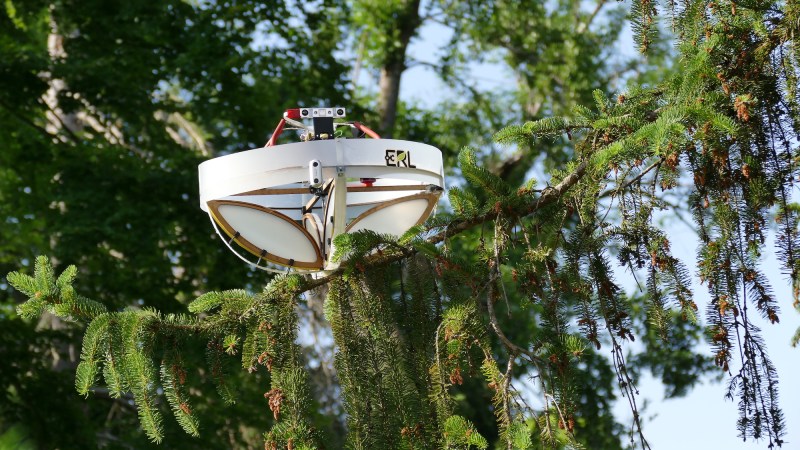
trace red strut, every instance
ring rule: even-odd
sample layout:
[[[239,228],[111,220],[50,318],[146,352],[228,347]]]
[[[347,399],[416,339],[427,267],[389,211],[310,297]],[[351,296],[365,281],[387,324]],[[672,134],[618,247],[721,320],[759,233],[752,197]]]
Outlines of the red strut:
[[[265,146],[265,147],[269,147],[273,146],[282,132],[286,122],[285,119],[281,119],[272,135],[269,140]]]
[[[265,146],[266,147],[270,147],[275,145],[275,143],[281,134],[286,123],[286,118],[293,119],[300,119],[300,112],[299,108],[295,108],[291,109],[287,109],[284,114],[284,118],[281,119],[271,137]],[[380,135],[368,127],[359,122],[352,122],[354,127],[363,133],[375,139],[380,139]]]
[[[359,122],[352,122],[353,126],[360,131],[371,137],[375,139],[380,139],[380,136],[374,131]]]

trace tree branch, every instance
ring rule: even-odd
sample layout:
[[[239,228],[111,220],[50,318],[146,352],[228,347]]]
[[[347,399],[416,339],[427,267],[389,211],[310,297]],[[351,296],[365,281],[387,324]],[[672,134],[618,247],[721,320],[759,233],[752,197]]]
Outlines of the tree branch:
[[[585,21],[579,24],[576,31],[580,34],[586,31],[601,10],[605,4],[607,0],[599,0],[594,10]]]
[[[567,191],[581,180],[585,174],[588,167],[588,161],[582,161],[574,170],[555,186],[544,189],[540,197],[534,202],[510,212],[504,214],[513,217],[526,216],[533,213],[542,208],[558,201]],[[437,244],[468,229],[497,218],[499,213],[493,210],[484,214],[467,219],[456,220],[450,224],[443,230],[427,239],[426,242],[430,244]],[[416,253],[416,249],[404,247],[398,247],[397,252],[367,259],[367,264],[371,266],[389,264],[409,257]],[[328,283],[335,277],[340,276],[344,271],[344,267],[339,267],[323,277],[308,280],[296,294],[298,294]]]

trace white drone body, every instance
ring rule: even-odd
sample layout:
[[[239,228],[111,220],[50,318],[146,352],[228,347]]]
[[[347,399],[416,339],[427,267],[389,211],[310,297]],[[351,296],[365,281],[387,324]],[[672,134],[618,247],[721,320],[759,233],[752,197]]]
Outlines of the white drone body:
[[[208,214],[219,235],[232,251],[245,261],[261,269],[272,271],[316,272],[333,270],[339,265],[330,259],[335,250],[333,242],[338,234],[366,230],[398,236],[427,219],[434,209],[444,186],[442,156],[440,150],[430,145],[395,139],[336,137],[335,127],[347,127],[373,137],[378,135],[357,122],[333,124],[333,117],[344,117],[344,108],[306,108],[287,111],[267,146],[211,159],[199,164],[200,206]],[[304,142],[273,145],[286,123],[305,130]],[[314,119],[314,128],[307,127],[296,119],[307,118]],[[233,247],[234,243],[252,255],[248,259]]]

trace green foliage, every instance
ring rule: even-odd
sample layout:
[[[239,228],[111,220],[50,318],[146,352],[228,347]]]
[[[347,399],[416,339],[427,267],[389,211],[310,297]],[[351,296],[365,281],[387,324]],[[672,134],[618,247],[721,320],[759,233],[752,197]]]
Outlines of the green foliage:
[[[474,425],[464,418],[460,416],[450,416],[445,420],[444,425],[445,448],[452,449],[466,449],[473,448],[486,449],[489,443],[475,430]],[[518,448],[528,448],[526,447],[515,447]]]
[[[66,353],[55,344],[75,344],[77,323],[86,329],[73,383],[80,396],[96,395],[80,418],[109,417],[106,424],[80,427],[83,445],[109,445],[97,430],[130,425],[130,400],[149,441],[194,447],[196,442],[174,437],[174,431],[211,436],[208,447],[251,447],[262,429],[266,448],[314,448],[327,443],[311,378],[317,353],[305,360],[298,342],[299,311],[313,310],[298,297],[311,286],[329,289],[324,308],[335,347],[334,364],[351,448],[580,448],[620,448],[621,427],[610,418],[615,385],[631,403],[641,446],[647,448],[633,385],[646,368],[662,378],[670,396],[682,394],[712,369],[729,375],[728,396],[738,398],[740,435],[780,446],[785,435],[775,372],[752,315],[777,324],[781,311],[759,263],[770,223],[776,222],[778,256],[794,287],[800,286],[798,207],[792,203],[800,114],[797,73],[799,9],[793,3],[711,4],[695,1],[667,7],[676,39],[676,66],[649,71],[669,53],[657,19],[663,8],[654,2],[634,1],[629,12],[636,46],[650,58],[613,65],[607,61],[623,24],[621,7],[587,11],[582,2],[431,2],[424,11],[413,1],[265,5],[245,0],[205,3],[132,1],[123,8],[108,8],[104,2],[6,2],[0,17],[0,127],[0,206],[9,235],[0,245],[0,262],[10,269],[37,251],[80,263],[83,297],[73,286],[79,271],[70,265],[58,276],[47,257],[36,258],[32,276],[13,271],[6,279],[26,299],[10,293],[2,302],[2,349],[15,357],[0,376],[6,389],[1,418],[36,427],[30,407],[52,390],[43,354]],[[264,144],[266,120],[301,102],[344,100],[346,67],[335,60],[344,32],[356,30],[367,66],[403,70],[413,64],[404,53],[425,15],[453,23],[437,73],[467,100],[448,100],[436,112],[401,103],[397,130],[406,138],[439,144],[464,181],[448,193],[452,209],[398,239],[366,231],[337,237],[335,258],[343,267],[318,281],[294,275],[274,277],[259,295],[250,294],[261,280],[223,253],[196,216],[195,165],[210,156]],[[707,338],[713,346],[712,358],[694,352],[702,331],[688,268],[672,254],[669,236],[655,225],[661,211],[677,201],[691,211],[702,244],[697,254],[698,272],[713,300],[706,306]],[[516,86],[489,94],[461,79],[475,59],[469,53],[504,61],[515,73]],[[612,257],[644,283],[645,295],[629,299],[613,275]],[[515,386],[529,379],[538,383],[544,406],[528,406]],[[36,433],[42,447],[70,446],[47,440],[46,434],[69,437],[52,422]],[[34,320],[68,323],[53,336],[34,329]],[[539,161],[550,179],[524,181]],[[629,351],[634,338],[644,345],[644,352]],[[257,409],[235,409],[256,397]],[[619,78],[631,85],[614,96]],[[144,446],[133,434],[118,440]],[[109,400],[111,412],[91,405]],[[219,396],[202,395],[212,383]],[[168,408],[176,420],[162,419]]]
[[[526,424],[519,422],[514,422],[511,427],[508,433],[510,437],[510,441],[515,449],[525,449],[532,448],[534,444],[531,438],[531,434]]]
[[[586,127],[585,121],[579,120],[574,122],[567,118],[559,117],[548,117],[533,121],[528,122],[521,126],[517,125],[510,125],[497,132],[494,136],[495,141],[502,144],[523,144],[529,142],[530,138],[539,138],[551,136],[557,136],[568,133],[575,128]]]
[[[0,447],[5,448],[12,448],[22,450],[35,450],[36,448],[31,440],[30,441],[29,433],[22,424],[16,424],[3,432],[0,436]]]
[[[192,410],[192,407],[186,387],[186,380],[187,372],[179,355],[174,349],[168,349],[164,354],[160,367],[160,379],[164,390],[164,394],[177,421],[182,428],[186,433],[196,437],[199,436],[199,425],[198,420]]]
[[[453,187],[448,190],[448,196],[454,211],[458,214],[467,217],[476,215],[480,210],[480,206],[478,198],[471,192],[465,191],[458,187]]]
[[[106,313],[95,318],[86,329],[84,336],[83,345],[81,353],[81,361],[76,370],[76,390],[82,395],[87,396],[91,387],[96,383],[99,372],[99,367],[108,346],[109,335],[108,335],[111,316]]]
[[[158,443],[164,438],[165,428],[158,400],[160,386],[177,422],[184,431],[193,436],[199,436],[199,422],[190,398],[187,380],[189,372],[180,349],[200,333],[208,339],[206,350],[208,370],[220,396],[226,403],[233,403],[236,396],[228,357],[240,347],[239,337],[227,330],[239,330],[239,317],[249,317],[246,334],[258,337],[258,343],[250,344],[249,356],[242,356],[250,369],[256,364],[265,364],[272,373],[272,391],[281,393],[270,407],[275,413],[276,424],[267,436],[267,442],[296,442],[312,449],[317,435],[308,421],[310,392],[295,343],[297,320],[293,307],[295,300],[282,294],[284,288],[299,287],[297,277],[276,278],[265,290],[263,300],[239,290],[205,294],[192,303],[193,312],[207,314],[209,309],[220,307],[226,318],[198,321],[188,316],[174,315],[163,316],[150,310],[129,310],[103,313],[91,318],[85,332],[81,360],[76,370],[75,384],[79,393],[86,396],[94,391],[101,367],[110,396],[120,398],[130,392],[136,404],[140,424],[150,440]],[[38,300],[36,293],[49,286],[48,296],[40,296],[43,308],[62,303],[68,286],[65,281],[56,282],[47,258],[40,257],[35,278],[18,273],[9,276],[14,283],[31,292],[33,300]],[[247,316],[254,304],[265,302],[273,307],[255,317]],[[59,280],[70,280],[73,276],[70,271]],[[279,420],[282,406],[285,420]],[[264,350],[257,357],[254,352]],[[76,317],[66,313],[64,317]]]
[[[415,321],[419,326],[412,328],[398,321],[401,307],[409,308],[407,300],[401,298],[401,305],[396,305],[387,290],[387,274],[383,269],[366,276],[356,271],[331,285],[326,305],[326,316],[331,323],[334,339],[341,343],[334,359],[344,396],[344,404],[348,408],[349,444],[355,448],[392,448],[431,447],[432,443],[428,435],[434,431],[425,417],[432,408],[427,397],[429,385],[424,376],[430,361],[430,343],[419,342],[414,346],[415,335],[427,333],[429,317],[421,316]]]
[[[77,275],[77,270],[75,266],[69,266],[56,280],[52,265],[46,256],[36,257],[34,277],[17,272],[10,272],[7,277],[10,284],[24,294],[29,297],[27,301],[16,308],[19,315],[26,318],[37,317],[46,311],[65,318],[72,317],[81,320],[89,320],[105,312],[106,308],[99,303],[76,294],[72,285]]]
[[[210,311],[221,306],[224,300],[224,295],[221,293],[212,291],[204,294],[197,298],[188,305],[188,310],[191,312],[196,314]]]
[[[15,373],[11,366],[32,368],[29,353],[46,355],[50,362],[36,362],[36,379],[4,382],[3,387],[17,385],[17,400],[1,399],[0,431],[22,420],[37,448],[150,447],[147,437],[137,428],[137,413],[125,382],[121,342],[99,342],[93,360],[78,360],[82,326],[106,311],[151,307],[166,314],[185,311],[185,305],[199,293],[241,287],[254,291],[264,280],[239,262],[210,236],[207,224],[198,213],[196,166],[209,157],[263,145],[284,109],[312,103],[350,105],[344,85],[350,68],[334,54],[343,41],[345,29],[335,18],[343,3],[337,0],[293,5],[246,0],[230,2],[143,1],[110,2],[91,0],[50,2],[10,0],[0,4],[0,142],[0,220],[0,273],[34,264],[34,255],[49,254],[58,272],[72,262],[79,266],[80,295],[70,296],[67,286],[78,271],[67,269],[55,287],[60,303],[35,298],[36,287],[24,298],[0,282],[0,330],[27,330],[1,351],[5,361],[0,372]],[[217,395],[197,395],[191,407],[204,417],[203,448],[261,447],[261,431],[268,425],[259,393],[256,399],[241,399],[234,407],[220,408]],[[90,402],[74,394],[71,372],[80,366],[79,389],[92,385],[97,360],[110,394],[100,386]],[[197,441],[187,439],[174,421],[163,421],[164,444],[172,448],[197,448]],[[187,371],[203,366],[204,345],[182,342]],[[231,383],[252,395],[269,375],[234,375]],[[191,340],[197,338],[173,324],[158,329]],[[107,335],[117,336],[122,326],[111,319]],[[200,386],[209,380],[207,369],[196,380]],[[162,360],[157,347],[152,361]]]
[[[154,318],[153,314],[146,311],[142,313],[131,311],[126,311],[116,316],[119,323],[120,335],[114,337],[121,341],[117,348],[122,348],[122,353],[116,356],[117,361],[121,361],[120,368],[124,386],[130,389],[136,402],[140,422],[143,429],[149,438],[155,442],[160,442],[163,437],[162,417],[156,406],[156,386],[154,382],[157,378],[157,373],[155,365],[148,351],[150,337],[148,327],[150,323]]]
[[[465,147],[459,154],[458,161],[462,174],[467,181],[476,187],[487,192],[490,196],[499,197],[503,197],[511,194],[511,187],[499,177],[486,169],[477,165],[477,160],[474,150]]]
[[[351,261],[359,261],[365,257],[374,250],[385,244],[389,246],[396,245],[396,238],[389,235],[382,235],[370,230],[362,230],[355,233],[347,233],[339,235],[335,238],[334,243],[336,249],[331,258],[332,261],[338,262],[346,260]]]
[[[206,358],[209,369],[218,394],[228,404],[232,404],[236,402],[236,391],[229,381],[231,377],[230,369],[227,356],[221,338],[218,338],[208,343],[206,351]]]

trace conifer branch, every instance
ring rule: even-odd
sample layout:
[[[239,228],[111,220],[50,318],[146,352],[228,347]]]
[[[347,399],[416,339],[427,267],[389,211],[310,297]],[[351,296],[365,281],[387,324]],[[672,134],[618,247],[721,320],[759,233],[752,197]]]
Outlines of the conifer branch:
[[[545,188],[535,202],[524,205],[510,211],[504,211],[505,216],[518,217],[526,216],[558,201],[566,192],[583,178],[589,166],[588,159],[578,163],[574,169],[555,186]],[[425,242],[429,244],[436,244],[476,226],[496,219],[501,212],[493,210],[474,217],[454,220],[441,231],[427,238]],[[383,255],[367,257],[364,265],[372,267],[389,264],[405,259],[417,253],[417,249],[397,246],[394,253],[385,252]],[[310,290],[328,283],[333,279],[342,275],[346,269],[344,265],[329,272],[326,276],[309,280],[299,286],[297,294]]]

